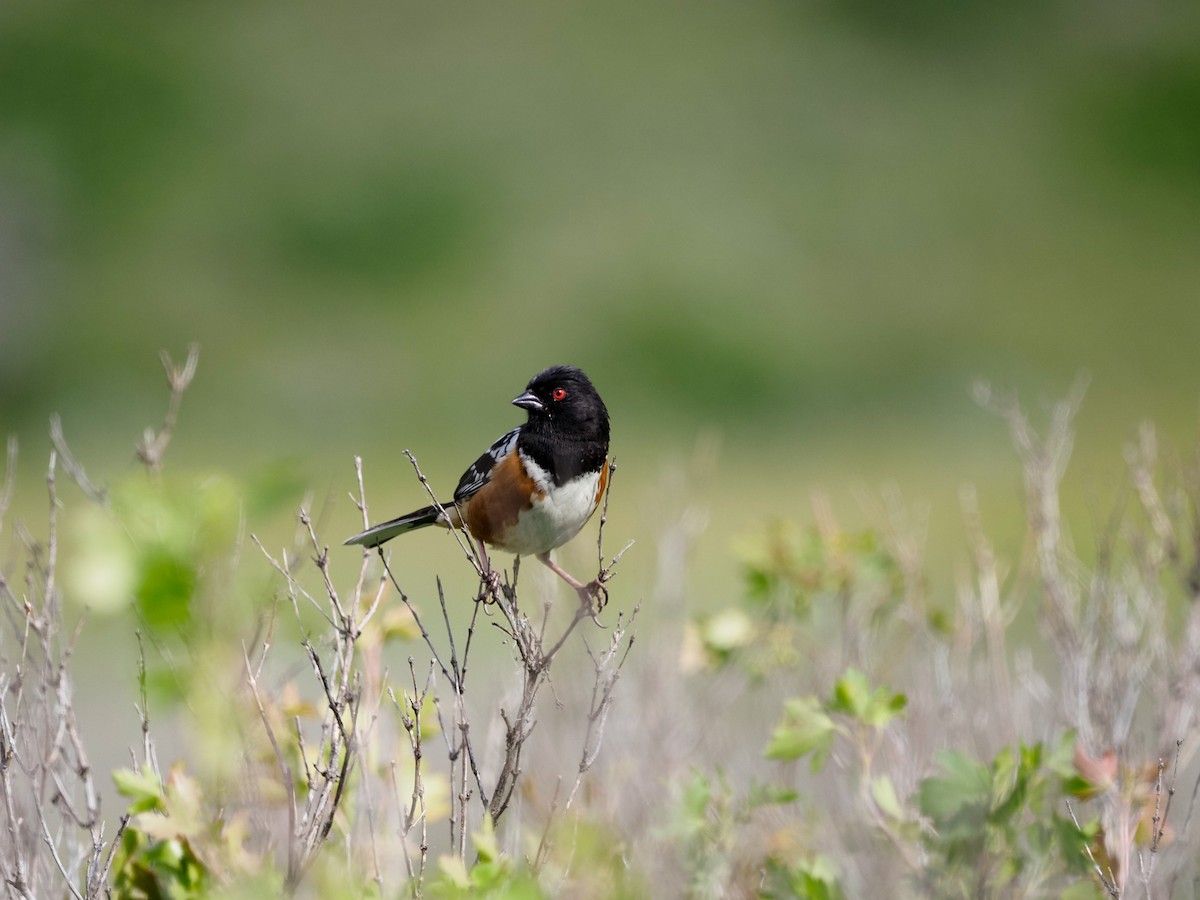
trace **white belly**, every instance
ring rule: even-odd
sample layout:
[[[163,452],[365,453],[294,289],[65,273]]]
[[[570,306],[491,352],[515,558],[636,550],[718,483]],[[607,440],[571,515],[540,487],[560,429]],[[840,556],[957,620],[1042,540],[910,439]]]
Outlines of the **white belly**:
[[[600,472],[580,476],[561,486],[555,486],[549,475],[522,453],[522,461],[542,494],[533,504],[532,508],[522,513],[516,526],[508,532],[503,550],[520,555],[540,555],[566,543],[577,534],[595,511],[600,479]]]

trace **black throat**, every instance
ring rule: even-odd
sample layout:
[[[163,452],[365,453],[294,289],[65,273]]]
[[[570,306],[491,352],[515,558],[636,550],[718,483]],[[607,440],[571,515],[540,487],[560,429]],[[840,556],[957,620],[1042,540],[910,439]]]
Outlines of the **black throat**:
[[[582,474],[599,471],[607,459],[609,432],[606,416],[600,421],[587,422],[583,427],[573,427],[569,435],[563,433],[550,418],[532,417],[522,429],[517,448],[550,475],[555,485],[559,486]]]

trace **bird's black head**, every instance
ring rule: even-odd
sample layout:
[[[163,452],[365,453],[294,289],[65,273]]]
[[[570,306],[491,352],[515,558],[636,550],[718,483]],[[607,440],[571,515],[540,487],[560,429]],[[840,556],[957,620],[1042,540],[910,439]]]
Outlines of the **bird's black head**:
[[[586,374],[576,367],[562,365],[549,368],[532,377],[525,391],[512,402],[527,410],[530,424],[548,425],[554,432],[584,440],[599,440],[607,442],[609,435],[609,421],[606,407]]]
[[[522,446],[536,457],[542,457],[547,463],[553,456],[555,478],[568,477],[572,473],[600,466],[607,454],[610,430],[607,409],[588,377],[578,368],[562,365],[546,369],[531,379],[524,393],[514,399],[512,403],[528,411],[528,420],[522,435]]]

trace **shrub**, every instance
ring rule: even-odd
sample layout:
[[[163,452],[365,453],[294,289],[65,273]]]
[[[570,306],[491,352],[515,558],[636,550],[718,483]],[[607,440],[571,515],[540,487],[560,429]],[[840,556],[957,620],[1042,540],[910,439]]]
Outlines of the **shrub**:
[[[768,523],[742,546],[744,598],[700,616],[688,605],[688,556],[705,518],[686,491],[664,494],[652,627],[654,653],[632,654],[634,616],[611,611],[598,640],[583,607],[569,615],[519,599],[519,562],[494,586],[465,536],[455,536],[479,587],[456,627],[442,583],[409,596],[385,554],[366,551],[348,575],[336,569],[306,501],[291,545],[245,555],[244,516],[269,493],[220,473],[194,478],[165,471],[165,456],[196,361],[195,350],[181,367],[164,358],[171,395],[165,420],[137,444],[144,471],[97,488],[53,421],[45,536],[16,529],[0,575],[6,623],[0,645],[0,869],[12,896],[253,897],[286,893],[307,896],[852,897],[1034,897],[1169,896],[1195,876],[1194,791],[1177,788],[1195,770],[1194,712],[1200,699],[1200,583],[1196,521],[1200,466],[1162,463],[1149,425],[1127,452],[1131,504],[1112,517],[1092,555],[1073,549],[1058,499],[1081,390],[1057,404],[1040,434],[1015,400],[981,387],[977,398],[1006,423],[1024,473],[1028,534],[1011,562],[991,544],[971,488],[961,493],[967,563],[947,603],[940,574],[928,572],[922,515],[890,490],[870,510],[873,526],[847,531],[818,497],[813,524]],[[138,637],[137,658],[115,660],[137,681],[139,722],[130,766],[96,773],[75,710],[72,653],[90,626],[63,598],[129,618]],[[187,759],[162,767],[153,736],[166,726],[188,736]],[[17,445],[10,440],[0,511],[3,528],[13,491]],[[568,711],[569,726],[545,726],[547,685]],[[63,474],[84,496],[84,506],[61,504]],[[604,556],[602,518],[596,564],[606,581],[617,561]],[[353,501],[368,519],[362,462]],[[550,777],[549,758],[574,766],[567,780]]]

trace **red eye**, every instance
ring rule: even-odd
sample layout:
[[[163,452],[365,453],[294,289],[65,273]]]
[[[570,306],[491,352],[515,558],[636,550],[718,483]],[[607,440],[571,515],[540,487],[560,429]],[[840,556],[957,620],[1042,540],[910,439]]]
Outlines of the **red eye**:
[[[554,389],[552,393],[552,398],[557,401],[561,401],[565,398],[567,393],[564,388],[559,387]]]

